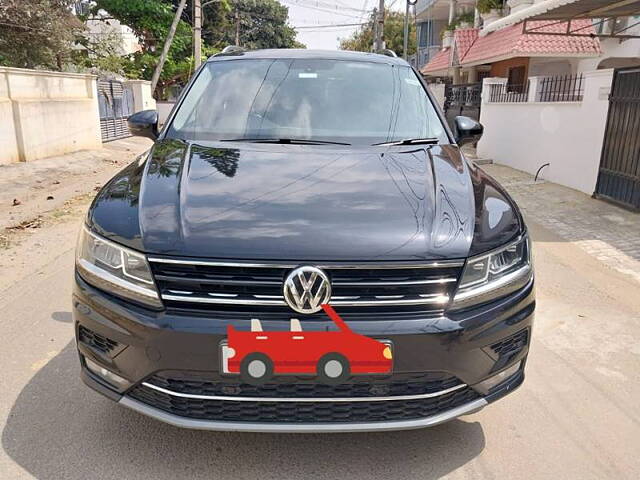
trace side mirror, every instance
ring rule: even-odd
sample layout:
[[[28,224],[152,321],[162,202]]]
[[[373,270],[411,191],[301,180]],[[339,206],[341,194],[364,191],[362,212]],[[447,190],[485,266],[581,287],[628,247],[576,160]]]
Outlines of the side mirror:
[[[454,131],[456,143],[460,146],[470,143],[475,143],[480,140],[483,133],[483,126],[478,122],[469,117],[463,116],[457,116],[454,121],[455,133]]]
[[[155,140],[158,135],[158,114],[156,110],[145,110],[133,114],[127,119],[128,127],[132,135],[146,137]]]

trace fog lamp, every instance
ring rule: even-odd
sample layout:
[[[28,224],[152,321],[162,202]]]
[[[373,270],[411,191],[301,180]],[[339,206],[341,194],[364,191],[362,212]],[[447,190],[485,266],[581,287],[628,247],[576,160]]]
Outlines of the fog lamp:
[[[518,362],[511,366],[506,369],[482,382],[477,385],[478,390],[487,392],[496,386],[502,383],[514,375],[519,371],[522,362]]]
[[[101,366],[89,359],[85,357],[85,364],[88,369],[94,374],[100,377],[105,380],[109,384],[120,389],[124,389],[131,385],[129,381],[121,377]]]

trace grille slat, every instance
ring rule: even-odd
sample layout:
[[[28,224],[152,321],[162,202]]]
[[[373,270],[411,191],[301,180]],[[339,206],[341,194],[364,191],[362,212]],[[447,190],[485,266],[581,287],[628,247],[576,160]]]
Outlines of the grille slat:
[[[491,349],[497,354],[499,358],[509,357],[510,356],[519,353],[528,343],[528,329],[525,329],[501,341],[491,345]]]
[[[164,411],[183,417],[215,421],[236,421],[276,423],[327,422],[335,423],[344,422],[368,422],[412,419],[428,417],[452,409],[479,398],[478,393],[468,387],[455,392],[436,397],[414,400],[365,402],[326,402],[322,403],[304,402],[239,402],[223,400],[204,400],[176,397],[139,385],[129,393],[132,398]]]
[[[125,346],[116,341],[99,334],[81,325],[78,328],[78,338],[80,342],[110,358],[114,357],[123,350]]]
[[[266,264],[169,259],[150,257],[150,264],[163,299],[169,308],[232,312],[276,313],[289,314],[293,312],[286,303],[282,291],[284,279],[296,265]],[[452,295],[462,269],[462,261],[449,261],[418,264],[380,263],[367,265],[359,264],[333,264],[320,266],[331,280],[332,290],[331,304],[342,308],[344,314],[366,313],[367,307],[376,307],[387,310],[375,313],[427,313],[442,312]]]
[[[296,377],[283,377],[279,383],[270,383],[262,385],[250,385],[219,377],[213,378],[203,375],[188,375],[183,372],[168,371],[159,373],[149,378],[146,382],[165,389],[180,393],[213,396],[268,397],[290,397],[305,398],[395,396],[430,394],[461,386],[462,382],[454,376],[436,372],[395,374],[385,377],[367,375],[355,377],[351,382],[334,385],[321,384],[311,380],[301,380]]]

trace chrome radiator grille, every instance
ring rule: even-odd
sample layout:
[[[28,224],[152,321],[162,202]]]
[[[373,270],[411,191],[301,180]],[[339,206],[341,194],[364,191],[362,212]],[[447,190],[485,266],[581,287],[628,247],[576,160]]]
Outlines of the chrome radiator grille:
[[[287,274],[299,265],[294,264],[219,262],[152,257],[148,259],[164,303],[170,308],[229,312],[294,313],[287,305],[283,295],[283,282]],[[337,264],[315,265],[329,276],[332,288],[331,305],[341,307],[341,313],[365,313],[374,311],[383,313],[432,312],[442,311],[453,294],[464,262],[448,261],[419,264],[378,263],[374,264]]]

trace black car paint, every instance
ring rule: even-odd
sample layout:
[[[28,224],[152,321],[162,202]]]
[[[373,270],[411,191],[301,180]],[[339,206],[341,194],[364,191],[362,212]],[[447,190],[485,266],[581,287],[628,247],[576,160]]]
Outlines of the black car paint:
[[[78,344],[81,354],[109,367],[114,372],[134,382],[141,381],[156,372],[168,370],[201,372],[210,370],[215,378],[220,378],[217,346],[226,336],[227,324],[242,329],[248,329],[249,319],[224,317],[214,318],[171,311],[154,312],[147,309],[134,307],[122,300],[97,290],[77,275],[73,302],[75,321],[128,347],[113,359],[109,359],[83,344]],[[474,385],[496,373],[500,367],[487,352],[490,345],[523,329],[531,329],[534,316],[535,303],[533,280],[527,286],[514,294],[492,303],[461,312],[451,312],[440,317],[405,320],[352,321],[349,325],[357,333],[391,341],[394,346],[394,373],[430,371],[450,372],[469,385]],[[261,321],[266,331],[288,329],[289,319]],[[90,386],[107,385],[87,371],[83,377]],[[529,347],[525,347],[510,362],[526,361]],[[332,325],[328,319],[315,321],[314,330]],[[116,400],[122,393],[109,388],[108,396]]]
[[[198,257],[312,261],[317,260],[347,261],[424,260],[460,258],[496,247],[516,236],[522,227],[517,208],[498,184],[480,170],[467,164],[455,145],[391,147],[359,147],[222,143],[204,145],[177,140],[158,140],[145,162],[132,164],[117,175],[99,194],[91,207],[88,219],[89,227],[97,233],[124,245],[149,253]]]
[[[87,217],[87,225],[93,231],[123,245],[150,254],[213,259],[330,261],[420,261],[446,259],[463,259],[497,248],[526,231],[517,205],[496,181],[463,157],[439,109],[437,110],[452,144],[409,146],[362,147],[189,142],[167,138],[161,131],[152,150],[118,173],[97,195]],[[109,358],[79,342],[81,357],[90,358],[136,384],[160,370],[217,371],[219,363],[217,345],[225,336],[227,324],[246,329],[250,319],[228,316],[212,317],[168,310],[156,311],[132,304],[88,285],[76,272],[73,305],[76,328],[80,324],[128,346],[116,358]],[[535,305],[533,278],[523,288],[489,304],[412,320],[354,321],[349,324],[358,333],[391,340],[394,344],[394,372],[446,371],[472,386],[494,374],[502,367],[486,352],[490,345],[517,332],[532,327]],[[402,60],[374,55],[339,52],[263,52],[252,52],[250,56],[288,55],[294,58],[345,58],[394,63]],[[86,384],[116,401],[123,395],[84,368],[81,375]],[[485,396],[488,401],[496,400],[523,383],[524,370]],[[265,321],[267,329],[288,329],[288,319]],[[528,345],[511,361],[526,363]],[[218,57],[214,61],[241,60],[243,53]]]

